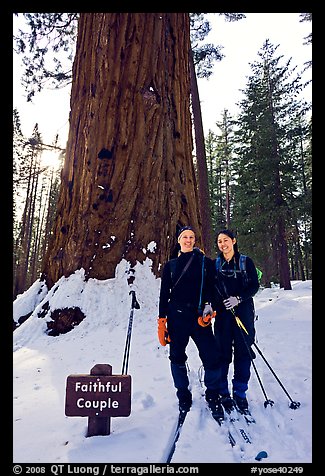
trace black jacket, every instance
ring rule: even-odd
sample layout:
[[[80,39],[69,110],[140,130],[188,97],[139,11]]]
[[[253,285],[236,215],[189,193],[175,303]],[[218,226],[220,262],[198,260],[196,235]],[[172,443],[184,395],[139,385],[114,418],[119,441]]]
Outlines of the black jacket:
[[[199,249],[195,248],[192,252],[182,253],[175,259],[169,261],[165,264],[162,275],[159,303],[159,317],[167,317],[169,306],[182,308],[189,307],[198,310],[200,299],[202,276],[202,260],[204,255],[203,272],[204,277],[202,290],[201,303],[203,309],[205,302],[211,302],[213,291],[213,263],[211,259],[206,257]],[[193,254],[193,259],[189,267],[174,288],[174,286],[186,264]]]
[[[212,305],[213,309],[220,313],[226,311],[222,301],[230,296],[235,296],[239,297],[242,303],[248,304],[248,302],[252,305],[253,301],[253,297],[257,292],[259,288],[258,275],[253,261],[250,257],[246,256],[246,267],[247,279],[246,281],[243,274],[240,270],[239,261],[239,253],[237,252],[228,264],[221,253],[221,267],[220,271],[216,272],[215,268],[216,260],[213,261],[214,271],[215,269],[214,287],[215,290],[212,301]],[[247,306],[239,306],[243,308]]]

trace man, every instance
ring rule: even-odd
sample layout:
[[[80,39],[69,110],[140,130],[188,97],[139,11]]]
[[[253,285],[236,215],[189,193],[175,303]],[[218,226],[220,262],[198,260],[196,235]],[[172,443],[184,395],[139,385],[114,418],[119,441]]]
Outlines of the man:
[[[178,240],[180,251],[178,257],[167,262],[164,267],[162,276],[159,302],[158,335],[161,345],[169,344],[169,357],[171,364],[171,372],[179,403],[180,412],[189,412],[192,402],[192,396],[189,386],[186,364],[187,359],[186,348],[191,337],[197,348],[204,367],[204,383],[206,387],[205,397],[214,416],[220,418],[224,416],[218,393],[220,382],[220,354],[218,342],[215,338],[212,330],[211,321],[213,311],[210,304],[213,290],[211,288],[214,273],[212,260],[206,257],[202,251],[195,247],[195,233],[191,226],[185,226],[179,231]]]

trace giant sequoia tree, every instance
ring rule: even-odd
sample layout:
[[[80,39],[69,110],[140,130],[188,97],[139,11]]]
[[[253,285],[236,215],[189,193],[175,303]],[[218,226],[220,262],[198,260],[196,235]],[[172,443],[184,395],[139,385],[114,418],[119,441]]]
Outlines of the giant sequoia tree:
[[[70,126],[54,233],[45,261],[44,275],[50,287],[63,275],[67,276],[79,268],[84,268],[88,277],[106,279],[114,276],[116,265],[124,258],[132,264],[148,257],[152,259],[154,274],[159,275],[160,265],[167,259],[174,245],[177,226],[189,224],[196,228],[199,247],[201,221],[197,204],[197,189],[192,157],[192,137],[191,132],[189,54],[190,50],[189,13],[80,13],[76,51],[73,69],[73,78],[71,96]]]

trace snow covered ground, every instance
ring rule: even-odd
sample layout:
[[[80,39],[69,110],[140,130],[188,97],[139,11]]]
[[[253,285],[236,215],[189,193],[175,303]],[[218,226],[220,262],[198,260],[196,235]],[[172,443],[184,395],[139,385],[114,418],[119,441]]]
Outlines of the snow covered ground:
[[[157,337],[157,319],[160,281],[152,275],[150,259],[143,264],[136,264],[132,288],[126,283],[130,272],[128,263],[123,261],[118,265],[115,279],[100,281],[92,279],[85,283],[83,270],[79,270],[68,278],[63,278],[49,291],[38,282],[14,301],[14,317],[24,315],[35,309],[30,318],[13,332],[13,396],[14,400],[13,463],[165,463],[179,408],[169,368],[168,347],[160,347]],[[188,348],[188,365],[193,396],[193,406],[187,417],[172,460],[173,463],[252,463],[257,452],[264,449],[269,456],[261,462],[295,464],[312,462],[312,281],[293,281],[291,292],[276,287],[260,290],[255,297],[257,345],[290,397],[286,393],[258,353],[255,362],[262,387],[253,368],[248,397],[251,410],[257,422],[246,428],[254,444],[231,447],[224,432],[209,415],[202,394],[204,390],[200,381],[201,364],[195,345],[190,341]],[[133,314],[128,370],[132,380],[131,413],[128,417],[111,417],[111,435],[86,437],[88,417],[65,417],[66,380],[69,375],[88,374],[95,364],[110,364],[114,375],[121,375],[123,358],[125,354],[127,333],[130,328],[131,301],[130,290],[134,290],[140,306]],[[46,318],[37,318],[37,313],[47,300],[51,310],[62,307],[79,306],[87,317],[69,333],[55,337],[46,334]],[[289,408],[290,398],[301,403],[300,407],[295,410]],[[275,402],[273,406],[263,406],[267,398]]]

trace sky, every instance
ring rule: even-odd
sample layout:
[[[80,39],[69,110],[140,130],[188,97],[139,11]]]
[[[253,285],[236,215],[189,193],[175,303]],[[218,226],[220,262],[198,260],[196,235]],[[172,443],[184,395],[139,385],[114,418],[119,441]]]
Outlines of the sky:
[[[157,322],[160,281],[151,271],[152,262],[147,258],[143,264],[137,263],[134,269],[134,282],[129,286],[130,264],[123,259],[116,269],[115,278],[104,280],[89,279],[86,283],[82,268],[67,278],[62,277],[50,291],[38,281],[16,299],[13,306],[14,319],[32,312],[31,316],[13,332],[13,463],[54,464],[132,463],[137,464],[165,463],[178,416],[178,404],[169,366],[168,347],[160,346],[157,335]],[[274,375],[258,351],[255,361],[257,374],[253,368],[247,395],[251,412],[257,422],[244,427],[253,443],[243,443],[235,432],[236,444],[232,449],[228,441],[225,426],[219,427],[208,412],[203,396],[202,369],[197,350],[191,339],[187,347],[189,380],[193,397],[193,404],[184,424],[171,462],[185,465],[226,463],[243,464],[260,467],[267,463],[301,467],[312,462],[312,281],[292,281],[292,290],[285,290],[275,286],[266,289],[260,288],[254,299],[256,311],[256,345],[279,380]],[[129,416],[111,417],[111,431],[109,435],[87,437],[88,416],[65,416],[67,376],[78,379],[78,375],[88,375],[95,364],[110,364],[113,374],[121,378],[123,359],[126,354],[128,337],[129,341],[127,372],[131,379],[131,410]],[[46,333],[49,314],[40,319],[37,315],[46,303],[51,310],[78,305],[87,318],[67,333],[54,337]],[[134,294],[141,308],[131,310],[131,290]],[[268,457],[258,462],[254,459],[259,451],[265,451]],[[300,407],[294,410],[289,407],[291,401],[300,402]],[[272,400],[274,405],[264,405],[267,400]]]
[[[304,45],[305,39],[312,31],[312,22],[299,22],[299,13],[246,13],[246,18],[235,22],[226,22],[219,14],[209,14],[208,18],[211,22],[212,30],[206,38],[206,42],[224,46],[221,51],[225,56],[221,61],[216,63],[213,69],[214,73],[209,79],[199,79],[198,82],[205,136],[211,128],[216,133],[215,121],[221,121],[223,109],[227,109],[233,115],[238,113],[237,103],[242,99],[241,89],[246,89],[247,79],[252,73],[250,64],[260,60],[258,54],[267,38],[275,46],[279,45],[276,54],[284,57],[279,64],[283,67],[291,57],[291,67],[297,66],[300,72],[303,68],[304,63],[312,60],[312,45]],[[304,97],[307,101],[311,101],[312,88],[310,84],[304,91]],[[305,81],[311,79],[312,72],[310,67],[303,75]]]
[[[304,62],[310,61],[312,57],[311,46],[303,45],[304,39],[312,30],[311,22],[299,22],[299,13],[246,13],[246,18],[236,22],[226,22],[223,17],[217,14],[208,14],[208,18],[211,22],[212,30],[206,38],[205,42],[223,46],[222,53],[226,56],[220,61],[215,64],[211,78],[198,80],[199,92],[201,103],[204,131],[205,136],[210,129],[217,133],[216,121],[220,121],[222,113],[225,108],[234,116],[238,111],[236,104],[242,97],[240,90],[245,88],[247,79],[251,72],[249,64],[259,59],[257,54],[267,37],[274,46],[280,45],[276,53],[284,56],[284,65],[287,60],[292,57],[292,66],[303,67]],[[68,134],[70,99],[69,101],[70,88],[58,90],[44,90],[36,96],[32,103],[27,103],[25,98],[26,94],[20,85],[20,78],[22,74],[21,58],[14,53],[13,58],[14,75],[13,96],[13,105],[18,108],[21,119],[23,132],[27,137],[31,135],[36,122],[38,122],[44,141],[51,144],[56,134],[59,134],[61,147],[65,147]],[[307,100],[311,102],[311,85],[304,93]],[[306,80],[311,78],[311,69],[303,76]],[[14,27],[18,21],[14,16]]]

